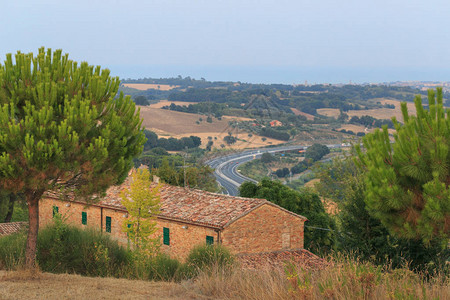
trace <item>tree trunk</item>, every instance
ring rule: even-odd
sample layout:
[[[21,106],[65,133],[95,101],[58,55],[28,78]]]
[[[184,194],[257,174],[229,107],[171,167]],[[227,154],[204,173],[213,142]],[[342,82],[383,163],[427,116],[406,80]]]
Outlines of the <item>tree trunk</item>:
[[[17,197],[16,194],[12,193],[10,193],[9,197],[9,201],[8,210],[7,214],[4,220],[5,223],[11,222],[12,217],[14,209],[14,205],[16,201]]]
[[[44,191],[38,191],[32,190],[25,193],[26,200],[28,205],[29,219],[29,227],[26,245],[26,250],[25,265],[27,269],[35,269],[36,267],[35,260],[36,262],[36,255],[37,241],[39,225],[39,201]]]

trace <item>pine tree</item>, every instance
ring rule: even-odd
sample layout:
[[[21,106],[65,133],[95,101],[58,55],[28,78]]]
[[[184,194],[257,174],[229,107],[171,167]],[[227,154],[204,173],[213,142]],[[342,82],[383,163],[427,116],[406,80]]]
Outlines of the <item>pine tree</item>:
[[[159,185],[151,189],[150,173],[146,167],[145,169],[138,169],[133,173],[129,189],[123,191],[121,196],[122,198],[122,203],[126,208],[128,212],[128,218],[123,221],[123,231],[127,233],[128,237],[136,248],[136,249],[141,250],[141,253],[152,252],[153,246],[157,240],[150,237],[156,232],[156,224],[155,220],[156,216],[159,212],[159,205],[160,201],[159,196]]]
[[[449,190],[450,178],[450,154],[449,150],[450,136],[450,128],[449,111],[444,112],[442,89],[438,87],[437,96],[433,90],[428,91],[429,110],[424,109],[420,96],[415,97],[415,105],[417,112],[417,116],[408,115],[406,103],[401,103],[404,125],[393,119],[396,131],[394,135],[395,143],[390,143],[387,127],[366,136],[363,141],[366,152],[364,153],[357,147],[358,155],[362,166],[367,169],[365,181],[366,185],[365,199],[369,212],[378,219],[396,236],[412,239],[421,239],[426,242],[438,237],[447,240],[450,230],[450,194]]]
[[[142,151],[145,138],[141,128],[139,113],[131,99],[121,94],[116,98],[119,86],[119,79],[110,77],[109,70],[91,66],[84,62],[80,64],[68,59],[68,54],[63,55],[61,51],[41,48],[36,55],[17,52],[14,61],[11,54],[7,54],[5,64],[0,66],[0,187],[14,193],[23,193],[28,206],[29,216],[29,229],[26,247],[26,264],[28,268],[35,268],[36,246],[39,224],[39,201],[47,190],[69,189],[81,197],[103,192],[109,186],[125,179],[132,164],[132,159]]]

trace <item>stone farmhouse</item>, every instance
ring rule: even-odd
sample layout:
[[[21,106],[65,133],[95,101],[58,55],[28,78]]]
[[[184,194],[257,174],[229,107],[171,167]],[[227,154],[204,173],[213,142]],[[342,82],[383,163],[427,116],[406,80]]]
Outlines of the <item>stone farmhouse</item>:
[[[156,234],[161,240],[161,250],[172,256],[183,259],[193,247],[199,244],[212,244],[219,243],[227,247],[235,254],[245,254],[302,249],[304,242],[304,223],[306,218],[288,211],[264,199],[247,198],[230,196],[163,184],[160,189],[161,211],[156,220],[158,230]],[[51,222],[55,213],[60,213],[67,222],[80,227],[92,227],[110,235],[124,245],[128,242],[126,234],[121,230],[123,221],[128,215],[126,208],[121,204],[120,191],[128,186],[128,178],[123,185],[111,187],[104,198],[98,203],[89,205],[75,199],[63,200],[55,194],[48,193],[40,202],[40,226],[44,226]]]

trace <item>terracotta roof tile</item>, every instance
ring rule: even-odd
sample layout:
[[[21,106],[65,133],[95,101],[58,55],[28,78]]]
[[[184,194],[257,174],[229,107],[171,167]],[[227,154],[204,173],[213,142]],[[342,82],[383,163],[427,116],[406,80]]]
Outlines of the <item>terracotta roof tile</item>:
[[[12,222],[8,223],[0,223],[0,236],[3,236],[12,234],[18,232],[28,224],[27,222]]]
[[[295,214],[275,205],[264,199],[238,197],[214,193],[164,184],[161,184],[160,192],[161,210],[158,217],[220,228],[226,227],[230,223],[262,205],[267,204],[275,206],[282,210],[301,218],[306,219],[302,216]],[[121,186],[113,186],[108,189],[105,196],[96,204],[102,206],[116,209],[127,210],[121,203],[121,191],[128,188],[130,184],[131,176],[129,176]],[[59,198],[57,193],[48,192],[47,196]],[[63,200],[73,201],[73,197],[67,196]]]
[[[244,215],[254,209],[269,202],[263,199],[236,197],[208,192],[200,190],[186,188],[162,184],[160,190],[161,207],[159,217],[173,219],[192,223],[196,223],[220,228],[225,226],[230,222]],[[121,204],[120,191],[127,187],[125,182],[123,186],[109,188],[106,196],[100,203],[100,205],[125,209]]]

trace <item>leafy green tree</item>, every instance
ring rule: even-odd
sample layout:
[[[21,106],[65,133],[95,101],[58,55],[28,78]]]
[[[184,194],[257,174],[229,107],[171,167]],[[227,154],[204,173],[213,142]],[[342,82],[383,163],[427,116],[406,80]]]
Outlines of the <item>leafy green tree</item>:
[[[69,188],[78,196],[86,197],[95,193],[101,193],[109,186],[125,179],[132,164],[132,159],[141,152],[145,138],[141,128],[141,119],[133,101],[121,94],[116,98],[120,79],[110,77],[109,70],[91,66],[84,62],[80,64],[68,59],[68,54],[63,55],[61,50],[52,51],[41,47],[37,56],[17,52],[14,60],[12,54],[7,54],[5,63],[0,66],[0,187],[14,193],[23,193],[28,206],[29,218],[29,228],[26,247],[26,267],[35,268],[36,244],[39,226],[39,201],[46,191]]]
[[[213,174],[213,169],[206,165],[188,165],[183,169],[181,165],[179,166],[175,166],[174,161],[170,165],[168,157],[163,158],[160,166],[152,169],[152,175],[158,176],[161,180],[170,185],[183,186],[214,192],[218,192],[218,186],[215,178]]]
[[[442,89],[438,87],[437,96],[433,90],[428,91],[429,110],[425,110],[422,105],[421,97],[417,96],[415,100],[417,116],[408,115],[406,103],[402,103],[403,125],[393,118],[396,131],[394,135],[395,143],[391,144],[386,125],[382,131],[378,130],[366,136],[363,141],[366,152],[361,151],[359,145],[356,146],[361,165],[367,169],[365,178],[366,188],[365,199],[369,212],[396,236],[411,239],[420,239],[427,243],[435,238],[442,238],[444,245],[450,232],[450,192],[449,188],[450,180],[450,124],[449,113],[444,111]]]
[[[145,151],[149,150],[158,146],[158,136],[155,132],[148,130],[144,130],[145,136],[147,140],[146,141],[144,145],[144,151]]]
[[[274,203],[290,211],[304,216],[308,218],[308,223],[305,229],[305,248],[318,251],[329,251],[334,247],[335,239],[335,222],[325,211],[324,207],[318,195],[306,189],[299,192],[284,185],[280,181],[275,181],[265,178],[260,183],[256,184],[249,182],[243,183],[240,188],[240,196],[254,198],[262,198]]]
[[[324,145],[316,143],[306,149],[305,154],[305,159],[310,159],[313,161],[317,161],[321,159],[322,159],[322,157],[330,153],[330,151],[328,147]]]
[[[149,103],[146,97],[144,96],[136,96],[134,99],[135,104],[138,105],[146,106],[150,104]]]
[[[155,220],[160,208],[159,190],[159,186],[151,187],[150,173],[147,168],[140,168],[133,172],[129,188],[121,192],[122,203],[128,211],[128,218],[123,221],[122,230],[127,233],[128,237],[139,252],[147,257],[154,254],[154,250],[158,240],[157,238],[152,238],[151,235],[155,233],[157,229]]]

